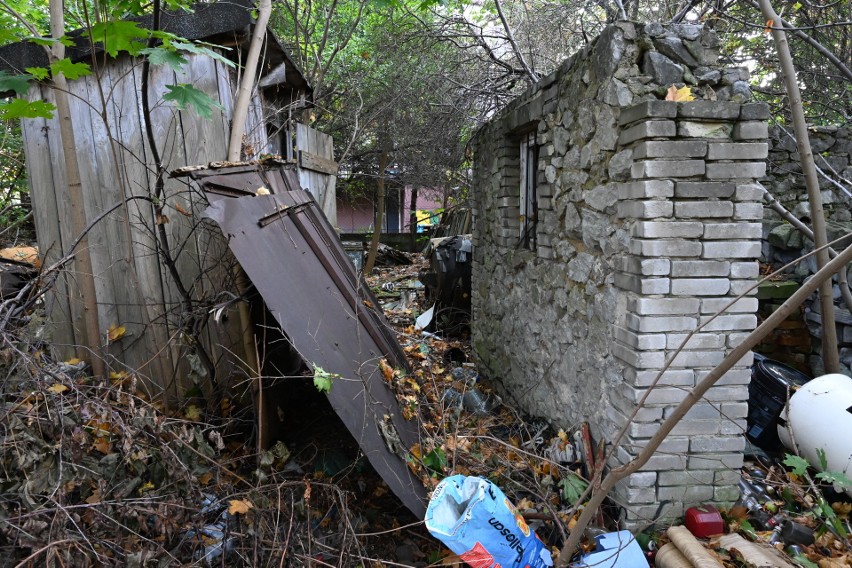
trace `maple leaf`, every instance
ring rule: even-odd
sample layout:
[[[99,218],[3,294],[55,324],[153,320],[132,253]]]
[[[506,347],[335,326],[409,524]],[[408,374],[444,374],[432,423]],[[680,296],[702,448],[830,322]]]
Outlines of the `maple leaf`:
[[[50,65],[51,73],[55,76],[61,74],[65,75],[67,79],[73,80],[83,76],[91,74],[91,69],[89,65],[85,63],[74,63],[68,58],[66,58],[55,62]]]
[[[25,95],[29,89],[30,85],[30,81],[34,79],[34,76],[29,74],[15,75],[10,74],[5,71],[0,71],[0,91],[15,91],[20,96]]]
[[[123,326],[119,326],[113,325],[109,327],[107,335],[108,341],[111,343],[116,341],[120,339],[126,335],[126,328]]]
[[[206,93],[189,84],[179,84],[175,85],[165,85],[169,92],[163,95],[163,100],[174,102],[179,110],[184,110],[189,106],[201,117],[207,119],[212,119],[212,114],[213,108],[223,109],[222,105],[218,103]]]
[[[115,20],[95,24],[91,29],[91,35],[95,42],[102,43],[104,49],[110,56],[115,57],[123,50],[133,55],[138,55],[145,48],[145,44],[142,40],[148,38],[148,32],[140,27],[137,22]]]
[[[147,56],[149,61],[152,65],[167,65],[175,71],[181,71],[183,67],[189,61],[175,50],[164,47],[154,47],[141,50],[140,54]]]
[[[0,119],[7,120],[25,118],[42,118],[49,119],[53,117],[53,112],[56,108],[53,104],[42,101],[34,101],[30,102],[19,98],[13,98],[8,102],[0,104]]]
[[[685,86],[679,89],[673,84],[668,90],[665,100],[670,101],[682,102],[693,101],[695,97],[691,94],[691,90],[689,87]]]

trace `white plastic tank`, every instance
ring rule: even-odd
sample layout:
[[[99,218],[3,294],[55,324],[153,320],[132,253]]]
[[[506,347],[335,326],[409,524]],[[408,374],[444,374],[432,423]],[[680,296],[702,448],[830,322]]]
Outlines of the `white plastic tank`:
[[[779,436],[784,446],[808,460],[814,467],[819,468],[821,463],[816,450],[823,449],[829,471],[843,473],[848,477],[852,477],[852,378],[841,374],[829,374],[814,379],[802,386],[789,399],[789,409],[783,409],[778,430]],[[846,492],[852,497],[852,488],[847,488]]]

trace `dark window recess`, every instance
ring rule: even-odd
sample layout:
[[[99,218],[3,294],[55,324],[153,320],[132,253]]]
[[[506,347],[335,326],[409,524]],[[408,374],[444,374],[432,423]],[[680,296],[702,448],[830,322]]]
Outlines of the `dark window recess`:
[[[519,247],[536,250],[536,233],[538,217],[537,183],[538,147],[536,137],[537,132],[533,131],[523,136],[520,147],[520,232]]]

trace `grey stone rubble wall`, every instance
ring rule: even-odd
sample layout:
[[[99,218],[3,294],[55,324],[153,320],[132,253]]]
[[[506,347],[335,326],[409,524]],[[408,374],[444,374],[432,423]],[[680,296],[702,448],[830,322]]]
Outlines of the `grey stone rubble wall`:
[[[764,105],[748,104],[747,72],[714,67],[719,47],[716,35],[697,26],[664,26],[620,23],[605,30],[599,38],[512,104],[479,132],[475,140],[474,197],[473,345],[481,366],[522,409],[565,428],[589,420],[596,438],[612,441],[671,352],[685,336],[755,280],[760,246],[760,191],[751,184],[764,175],[768,111]],[[676,515],[687,505],[706,499],[732,500],[737,490],[731,468],[741,464],[750,360],[743,360],[691,412],[649,464],[619,487],[617,499],[627,507],[626,524],[637,525],[657,514],[657,501],[670,502],[663,514]],[[692,385],[711,369],[755,324],[756,301],[748,297],[695,336],[640,409],[612,465],[624,462],[643,446]],[[532,130],[537,133],[539,215],[536,251],[520,247],[520,138]],[[688,84],[699,101],[687,104],[660,101],[670,83]]]
[[[817,167],[822,171],[819,181],[826,216],[829,242],[852,232],[852,199],[848,192],[852,192],[852,128],[816,127],[810,129],[809,136]],[[761,182],[787,209],[800,219],[810,219],[810,210],[806,188],[795,140],[791,137],[792,127],[773,126],[769,131],[769,152],[767,173]],[[778,268],[814,249],[812,243],[779,217],[775,212],[767,207],[764,222],[764,240],[761,260]],[[836,318],[837,333],[843,374],[852,375],[852,315],[845,303],[840,300],[840,290],[835,282]],[[819,311],[819,303],[815,298],[805,303],[805,318],[813,340],[813,348],[809,363],[815,377],[824,373],[821,352],[822,317]],[[816,271],[815,258],[809,258],[790,270],[791,276],[801,282]],[[847,269],[848,280],[852,282],[852,264]],[[845,241],[833,248],[840,249],[848,245]]]

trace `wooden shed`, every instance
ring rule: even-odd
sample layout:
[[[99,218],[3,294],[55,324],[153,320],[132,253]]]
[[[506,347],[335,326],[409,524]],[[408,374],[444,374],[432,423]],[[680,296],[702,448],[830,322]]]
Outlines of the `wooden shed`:
[[[239,292],[237,265],[219,231],[198,214],[207,204],[205,196],[184,179],[167,178],[161,216],[152,202],[155,174],[141,103],[142,59],[123,53],[113,59],[81,39],[67,56],[90,64],[95,73],[69,82],[76,151],[81,172],[97,300],[102,352],[111,372],[133,371],[151,385],[153,396],[180,395],[196,384],[210,383],[202,357],[209,356],[219,378],[243,372],[250,347],[243,340],[234,294]],[[191,54],[180,73],[166,66],[152,66],[149,81],[150,121],[165,170],[225,160],[239,70],[205,54]],[[310,102],[311,88],[282,45],[268,32],[259,86],[252,98],[244,143],[244,156],[248,161],[266,154],[279,154],[284,161],[302,161],[298,177],[334,223],[334,165],[331,138],[294,121]],[[69,224],[69,199],[58,121],[54,119],[23,119],[22,128],[39,246],[47,266],[63,256],[76,238]],[[164,14],[161,28],[190,40],[203,40],[237,63],[245,54],[252,30],[251,4],[240,0],[226,3],[198,4],[193,13]],[[78,285],[70,270],[60,277],[46,302],[51,342],[61,357],[71,357],[75,345],[85,344]],[[192,108],[182,110],[162,99],[168,85],[191,84],[219,103],[210,119],[201,118]],[[24,42],[0,49],[0,67],[12,72],[47,64],[43,48]],[[27,96],[32,100],[54,101],[49,85],[32,86]],[[177,270],[172,272],[161,261],[165,242]],[[164,227],[165,241],[158,233]]]

